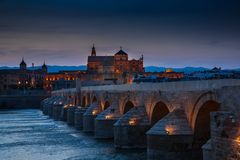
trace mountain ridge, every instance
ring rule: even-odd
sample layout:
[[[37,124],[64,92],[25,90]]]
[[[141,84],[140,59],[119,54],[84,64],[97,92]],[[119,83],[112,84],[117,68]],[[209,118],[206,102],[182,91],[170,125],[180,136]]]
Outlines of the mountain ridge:
[[[61,71],[65,71],[74,70],[74,71],[83,70],[83,71],[87,69],[87,67],[86,65],[72,66],[67,66],[51,65],[47,65],[49,73],[52,73]],[[200,71],[205,71],[210,70],[209,68],[201,67],[191,67],[187,66],[189,67],[177,68],[173,68],[172,67],[173,71],[178,72],[190,73]],[[167,69],[168,69],[167,67],[153,66],[146,66],[145,69],[146,72],[163,72]],[[18,67],[0,66],[0,70],[9,69],[16,69],[20,68]],[[39,69],[42,67],[40,66],[35,66],[34,69]],[[235,70],[240,71],[240,68],[236,68],[238,69],[232,69]],[[28,67],[28,69],[32,70],[32,67]]]

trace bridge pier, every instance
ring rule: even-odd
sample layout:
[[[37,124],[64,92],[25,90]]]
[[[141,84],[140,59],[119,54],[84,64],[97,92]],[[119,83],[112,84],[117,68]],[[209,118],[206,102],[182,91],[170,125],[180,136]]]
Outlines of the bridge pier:
[[[185,115],[184,110],[180,109],[176,109],[157,122],[147,133],[147,156],[148,160],[158,160],[160,156],[164,159],[169,160],[180,159],[180,160],[185,158],[191,156],[191,152],[188,152],[191,150],[191,146],[193,141],[193,135],[192,130],[189,125],[187,119]]]
[[[83,131],[86,132],[94,132],[94,122],[97,115],[100,111],[99,107],[97,103],[92,103],[87,109],[85,113],[83,115]]]
[[[62,108],[63,108],[65,104],[65,100],[64,97],[60,97],[54,102],[52,108],[53,106],[53,119],[58,120],[62,119],[61,118],[61,114]]]
[[[53,98],[54,97],[50,97],[50,98],[46,100],[43,104],[42,110],[44,115],[48,115],[48,105],[50,105],[50,103]]]
[[[56,104],[54,105],[53,106],[53,119],[58,120],[62,119],[61,118],[61,114],[62,108],[65,106],[61,104]]]
[[[75,106],[70,107],[67,111],[67,124],[70,125],[74,125],[74,119],[75,121],[74,117],[75,113],[75,109],[78,107]]]
[[[57,96],[57,97],[54,98],[52,102],[52,104],[51,102],[49,106],[48,107],[48,116],[51,118],[53,118],[53,110],[54,106],[58,104],[58,100],[61,98]]]
[[[230,112],[215,112],[211,114],[211,138],[207,143],[202,146],[203,152],[203,160],[209,160],[210,157],[212,159],[210,160],[228,159],[232,159],[236,160],[240,159],[240,152],[239,148],[240,142],[240,132],[239,134],[240,121],[239,117],[235,114]]]
[[[45,99],[40,102],[40,110],[43,111],[43,108],[44,106],[51,97],[49,97]]]
[[[74,118],[74,125],[77,130],[82,130],[83,128],[83,114],[86,112],[87,108],[85,107],[77,107],[75,111]]]
[[[50,109],[53,105],[55,101],[56,101],[58,97],[56,96],[52,97],[50,97],[50,98],[45,101],[47,102],[44,102],[43,107],[43,113],[46,115],[50,116],[51,112],[50,114]]]
[[[60,119],[63,121],[67,121],[67,113],[68,109],[69,109],[73,106],[71,105],[68,104],[64,105],[64,106],[61,111],[61,115]]]
[[[144,106],[137,106],[139,107],[135,107],[130,110],[119,119],[114,125],[114,144],[116,148],[145,148],[146,146],[146,132],[150,127],[150,123],[148,119],[146,111]]]
[[[213,156],[212,152],[213,154],[213,149],[211,140],[212,139],[208,140],[208,142],[202,146],[203,156],[203,160],[213,160]]]
[[[95,132],[94,137],[100,139],[109,139],[114,137],[114,122],[115,124],[121,115],[116,105],[112,105],[109,107],[101,113],[95,118]]]

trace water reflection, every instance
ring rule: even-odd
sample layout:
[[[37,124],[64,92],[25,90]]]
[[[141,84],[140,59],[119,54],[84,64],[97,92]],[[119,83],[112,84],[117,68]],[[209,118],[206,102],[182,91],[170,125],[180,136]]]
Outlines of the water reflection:
[[[0,110],[0,151],[1,159],[8,160],[41,160],[45,159],[54,160],[93,160],[97,159],[108,160],[112,159],[115,160],[139,160],[146,159],[146,150],[115,150],[113,140],[98,140],[94,139],[91,135],[82,133],[81,131],[77,131],[73,128],[67,126],[65,122],[54,121],[45,116],[38,110],[30,109],[32,110]]]

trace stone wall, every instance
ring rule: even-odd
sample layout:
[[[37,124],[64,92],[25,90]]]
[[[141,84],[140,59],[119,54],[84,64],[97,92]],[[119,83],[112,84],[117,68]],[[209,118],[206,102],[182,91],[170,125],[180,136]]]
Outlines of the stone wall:
[[[42,100],[48,97],[47,95],[39,95],[35,96],[33,95],[30,95],[26,96],[0,96],[0,109],[18,108],[40,108],[40,104]]]
[[[203,148],[204,156],[204,160],[209,160],[209,156],[210,157],[214,160],[239,160],[240,158],[240,132],[239,127],[240,129],[240,124],[239,117],[236,116],[236,114],[229,112],[216,112],[211,115],[211,140],[206,144],[201,148]]]

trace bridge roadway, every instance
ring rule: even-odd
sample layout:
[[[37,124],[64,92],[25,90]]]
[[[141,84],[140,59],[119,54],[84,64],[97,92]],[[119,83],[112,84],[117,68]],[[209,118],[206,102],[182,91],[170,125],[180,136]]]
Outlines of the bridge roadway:
[[[204,154],[201,153],[201,147],[205,144],[209,146],[207,142],[211,137],[211,120],[210,113],[215,112],[220,112],[224,111],[231,112],[235,115],[239,115],[240,80],[236,79],[223,79],[219,80],[190,81],[157,83],[145,83],[126,85],[95,86],[83,87],[77,86],[77,89],[71,89],[55,91],[52,94],[52,101],[56,102],[53,97],[62,97],[58,101],[63,106],[82,106],[78,110],[80,114],[82,107],[86,110],[81,114],[77,115],[81,117],[81,124],[83,131],[90,132],[94,132],[96,138],[114,138],[114,143],[116,148],[142,148],[147,147],[148,159],[158,159],[162,157],[166,159],[170,159],[191,157],[200,159],[215,155],[214,149],[207,147],[203,147]],[[55,107],[44,107],[51,111],[46,114],[52,113],[51,109]],[[46,100],[47,106],[55,106]]]

